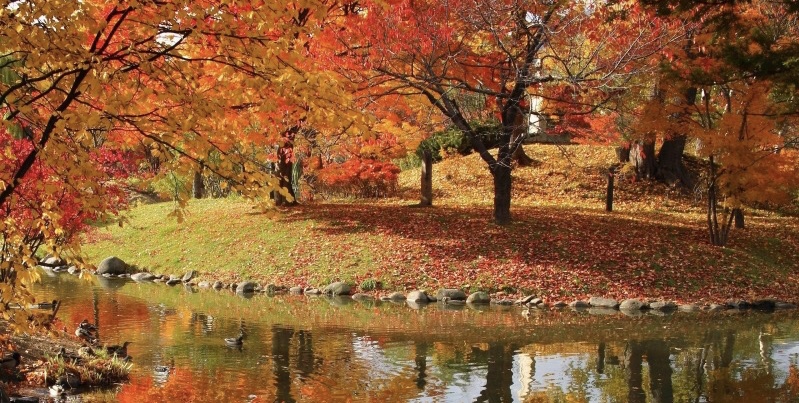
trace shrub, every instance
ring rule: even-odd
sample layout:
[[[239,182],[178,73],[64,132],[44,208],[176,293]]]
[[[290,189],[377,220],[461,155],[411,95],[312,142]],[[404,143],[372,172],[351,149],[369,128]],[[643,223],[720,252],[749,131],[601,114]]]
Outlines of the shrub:
[[[318,172],[317,190],[331,195],[366,198],[391,196],[396,192],[398,175],[401,170],[391,162],[385,162],[369,159],[354,158],[341,163],[328,166]]]

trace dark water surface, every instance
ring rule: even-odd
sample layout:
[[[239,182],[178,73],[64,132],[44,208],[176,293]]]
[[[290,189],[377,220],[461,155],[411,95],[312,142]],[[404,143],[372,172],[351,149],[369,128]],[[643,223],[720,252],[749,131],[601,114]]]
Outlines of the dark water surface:
[[[99,324],[101,341],[111,344],[133,341],[128,350],[135,363],[130,382],[108,391],[71,396],[72,401],[162,402],[332,402],[340,401],[399,402],[782,402],[799,401],[799,316],[798,312],[647,315],[631,318],[620,313],[600,314],[567,310],[534,311],[526,318],[519,307],[453,307],[437,304],[421,307],[390,303],[365,304],[346,299],[256,295],[246,298],[231,293],[100,278],[91,283],[70,275],[49,273],[36,290],[40,300],[62,299],[59,317],[71,327],[85,318]],[[236,336],[242,327],[246,334],[241,348],[228,347],[223,338]],[[169,366],[169,373],[155,371],[157,366]]]

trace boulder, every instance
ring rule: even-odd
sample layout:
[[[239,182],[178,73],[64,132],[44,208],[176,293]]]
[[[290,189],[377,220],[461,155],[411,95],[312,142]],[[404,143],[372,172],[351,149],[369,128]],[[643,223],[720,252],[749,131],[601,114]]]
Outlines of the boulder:
[[[514,302],[517,303],[515,304],[522,305],[527,304],[535,298],[537,298],[533,295],[528,295]]]
[[[385,297],[384,297],[380,299],[391,301],[402,301],[406,300],[406,296],[403,293],[399,292],[394,292],[389,295]]]
[[[695,304],[682,304],[684,305],[679,305],[677,309],[682,312],[696,312],[700,310],[700,308]]]
[[[211,283],[207,281],[202,281],[197,284],[198,288],[201,288],[206,289],[211,288]]]
[[[563,308],[567,306],[568,305],[566,302],[562,301],[557,301],[552,304],[552,306],[555,308]]]
[[[363,293],[357,293],[353,295],[352,294],[351,298],[356,301],[365,302],[374,301],[373,297],[367,294]]]
[[[289,292],[292,294],[298,295],[303,293],[304,290],[303,287],[298,286],[294,286],[289,289]]]
[[[80,269],[74,266],[70,266],[67,270],[69,274],[78,274],[80,273]]]
[[[48,268],[53,268],[64,265],[67,263],[63,260],[50,255],[48,255],[45,259],[41,261],[43,267]]]
[[[677,304],[671,301],[654,301],[656,302],[651,302],[649,305],[650,309],[660,311],[673,311],[677,309]]]
[[[244,281],[237,284],[235,289],[236,293],[252,293],[258,285],[258,284],[252,281]]]
[[[776,300],[768,298],[764,299],[759,299],[752,301],[751,305],[753,309],[765,311],[773,311],[776,306]]]
[[[343,282],[334,282],[326,286],[322,291],[323,293],[335,296],[338,295],[349,295],[351,292],[351,287],[347,283]]]
[[[751,306],[747,301],[743,300],[736,300],[732,299],[734,300],[729,300],[725,303],[727,307],[734,309],[749,309]]]
[[[127,269],[128,265],[124,261],[114,255],[105,259],[98,265],[96,273],[99,275],[108,274],[112,274],[116,275],[125,273]]]
[[[536,306],[541,305],[543,304],[543,300],[540,298],[534,298],[525,303],[528,307],[532,307]]]
[[[588,302],[592,307],[607,308],[615,309],[620,305],[615,299],[599,297],[591,297]]]
[[[474,304],[489,304],[491,301],[490,296],[485,292],[480,291],[470,294],[466,300],[467,303]]]
[[[219,290],[224,288],[226,286],[220,281],[216,281],[212,284],[212,288],[216,290]]]
[[[797,305],[792,303],[777,301],[775,304],[775,309],[796,309]]]
[[[170,278],[170,279],[166,281],[166,284],[171,286],[176,285],[181,283],[181,279],[179,278]]]
[[[304,289],[304,294],[309,295],[318,295],[322,294],[322,291],[316,288],[312,287],[307,287],[309,288]]]
[[[414,290],[416,291],[411,291],[406,297],[406,301],[426,303],[431,301],[425,291],[421,290]]]
[[[467,297],[463,291],[459,289],[445,289],[447,288],[438,290],[436,295],[436,299],[440,301],[443,300],[452,300],[465,301]]]
[[[156,278],[153,274],[145,272],[142,272],[138,273],[132,274],[130,278],[135,281],[139,282],[148,281],[152,281]]]
[[[569,307],[576,308],[588,308],[591,306],[588,302],[579,300],[575,300],[568,304]]]
[[[196,273],[194,270],[190,270],[182,276],[181,281],[184,283],[186,283],[190,281],[195,277]]]
[[[619,304],[619,309],[625,311],[637,311],[642,309],[646,306],[642,301],[635,299],[627,299],[623,301]]]

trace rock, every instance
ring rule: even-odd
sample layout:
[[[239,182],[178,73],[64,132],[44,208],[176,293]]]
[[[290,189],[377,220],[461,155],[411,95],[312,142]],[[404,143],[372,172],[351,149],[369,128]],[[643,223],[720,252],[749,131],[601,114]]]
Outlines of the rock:
[[[43,267],[48,268],[53,268],[64,265],[67,263],[63,260],[50,255],[48,255],[43,261],[42,259]]]
[[[649,303],[649,307],[650,309],[660,311],[673,311],[677,309],[677,304],[671,301],[657,301]]]
[[[212,288],[216,290],[219,290],[225,287],[225,285],[220,281],[216,281],[212,284]]]
[[[557,301],[552,304],[552,306],[555,308],[562,308],[568,306],[568,305],[566,302],[562,301]]]
[[[747,309],[751,307],[751,306],[747,301],[743,300],[729,300],[724,304],[728,307],[734,309]]]
[[[537,306],[541,304],[543,304],[543,300],[540,298],[534,298],[525,303],[528,306],[532,307]]]
[[[201,288],[206,289],[211,288],[211,283],[207,281],[202,281],[197,284],[198,288]]]
[[[470,294],[466,300],[467,303],[472,304],[489,304],[491,301],[490,296],[486,292],[478,291]]]
[[[441,300],[445,299],[450,301],[454,300],[465,301],[467,297],[463,291],[459,289],[440,289],[436,295],[436,300]]]
[[[773,311],[776,306],[776,300],[768,298],[766,299],[760,299],[752,301],[751,308],[764,311]]]
[[[150,273],[142,272],[138,273],[132,274],[130,278],[135,281],[139,282],[148,281],[153,281],[156,277]]]
[[[616,315],[620,312],[617,309],[608,307],[589,307],[588,309],[587,307],[587,312],[592,315]]]
[[[430,302],[429,298],[425,291],[421,290],[414,290],[416,291],[412,291],[407,295],[406,300],[411,302],[424,303]]]
[[[304,294],[309,295],[318,295],[322,294],[322,291],[318,289],[313,287],[309,287],[304,290]]]
[[[576,308],[588,308],[591,306],[588,302],[579,300],[577,300],[568,304],[569,307]]]
[[[67,373],[61,376],[56,380],[56,384],[63,386],[66,388],[78,388],[81,384],[81,380],[78,374],[72,373]]]
[[[775,304],[775,309],[796,309],[797,305],[792,303],[777,301]]]
[[[351,291],[351,287],[347,283],[343,282],[334,282],[326,286],[322,291],[323,293],[335,296],[338,295],[349,295]]]
[[[713,312],[724,310],[726,309],[726,307],[725,305],[717,304],[714,303],[709,305],[709,310]]]
[[[620,310],[629,311],[639,311],[645,307],[645,305],[642,301],[635,299],[627,299],[622,301],[619,307]]]
[[[68,273],[71,274],[79,274],[81,270],[74,266],[70,266],[67,270]]]
[[[490,300],[490,303],[494,305],[503,306],[510,306],[514,305],[514,301],[508,299],[504,299],[502,300]],[[459,301],[454,301],[457,302],[461,302]]]
[[[615,299],[599,297],[591,297],[588,302],[592,307],[607,308],[615,309],[620,305]]]
[[[447,300],[444,302],[448,305],[461,306],[467,305],[466,304],[465,300]],[[512,305],[512,300],[511,303]]]
[[[357,293],[351,296],[351,298],[356,301],[363,302],[375,301],[373,296],[363,293]]]
[[[171,286],[176,285],[181,283],[181,279],[179,278],[170,278],[170,279],[166,281],[166,284]]]
[[[130,274],[126,273],[122,273],[124,274],[119,274],[118,277],[121,278],[129,278],[130,276]]]
[[[268,294],[273,294],[277,293],[280,289],[281,288],[274,284],[268,284],[267,286],[263,288],[263,291]]]
[[[67,271],[67,266],[58,266],[52,269],[54,273],[55,272],[58,273]]]
[[[536,297],[533,295],[528,295],[516,301],[515,302],[515,303],[520,305],[527,304]]]
[[[303,288],[298,286],[294,286],[289,289],[289,291],[291,294],[295,294],[297,295],[302,294],[304,290]]]
[[[695,304],[682,304],[684,305],[679,305],[677,309],[682,312],[696,312],[700,310],[698,306]]]
[[[245,281],[238,283],[236,286],[235,292],[238,293],[252,293],[258,285],[258,284],[252,281]]]
[[[186,273],[185,273],[181,279],[181,280],[183,283],[187,283],[193,279],[195,277],[196,273],[194,270],[190,270]]]
[[[106,273],[118,275],[126,272],[128,265],[124,261],[114,255],[105,259],[98,265],[96,273],[99,275],[106,274]]]
[[[399,292],[394,292],[389,295],[385,297],[381,298],[382,300],[393,301],[402,301],[406,300],[406,296],[403,293]]]
[[[107,278],[113,278],[117,276],[114,274],[109,273],[105,273],[101,275],[102,277]]]

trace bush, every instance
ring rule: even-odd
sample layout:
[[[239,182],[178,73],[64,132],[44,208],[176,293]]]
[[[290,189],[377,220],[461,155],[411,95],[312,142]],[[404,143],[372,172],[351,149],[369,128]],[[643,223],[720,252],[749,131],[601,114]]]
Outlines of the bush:
[[[397,181],[400,170],[397,166],[390,162],[385,162],[369,159],[353,158],[342,163],[328,166],[318,172],[317,191],[331,195],[350,197],[369,198],[385,197],[393,195],[397,189]]]

